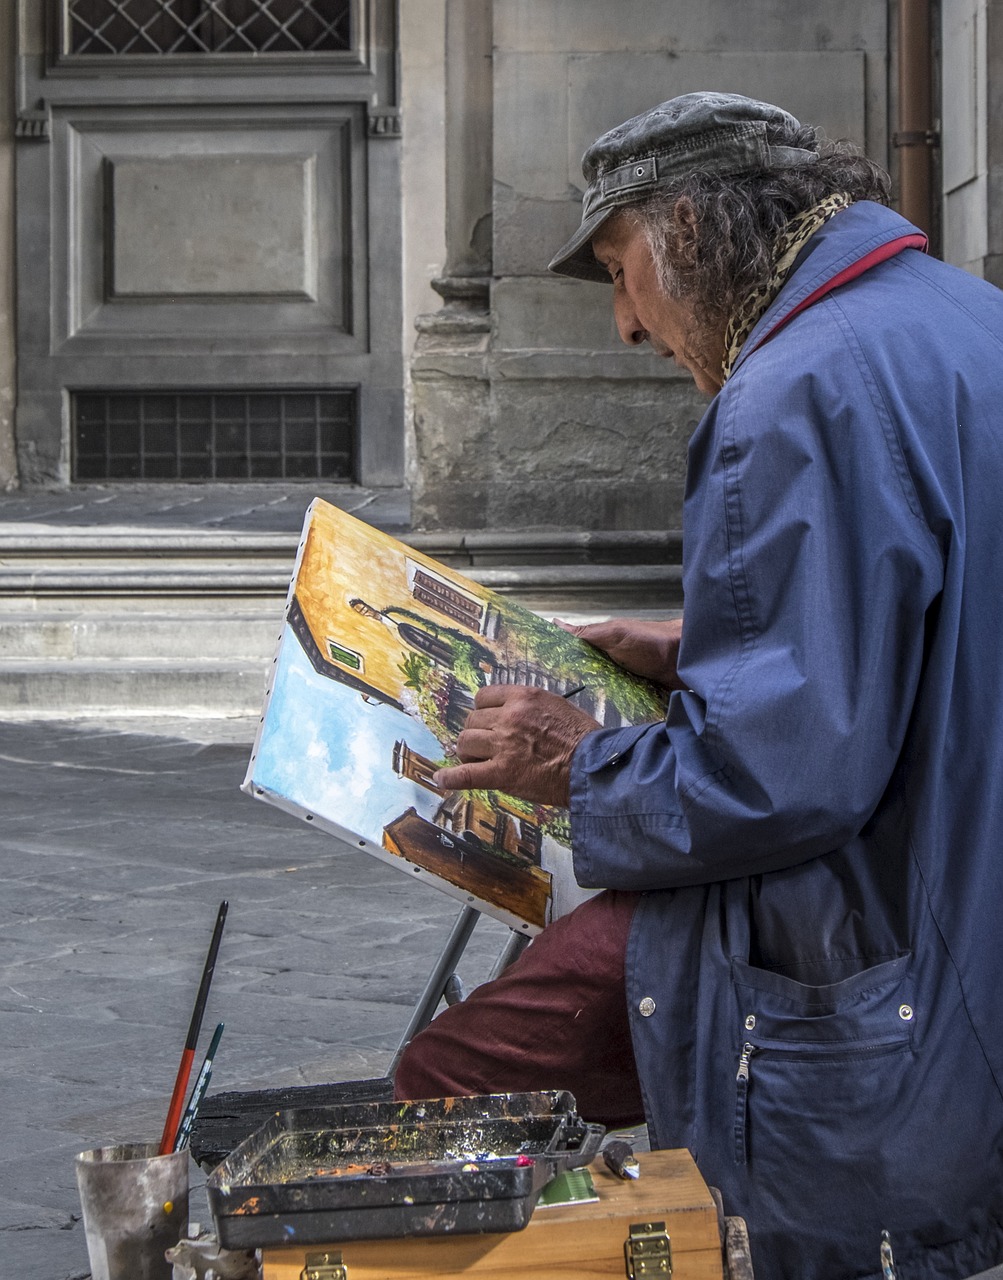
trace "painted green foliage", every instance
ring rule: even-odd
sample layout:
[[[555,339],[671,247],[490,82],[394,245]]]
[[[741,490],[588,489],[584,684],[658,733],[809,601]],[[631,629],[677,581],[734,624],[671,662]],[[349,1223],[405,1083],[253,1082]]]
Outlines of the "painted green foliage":
[[[446,658],[438,661],[423,653],[408,653],[399,665],[405,688],[410,691],[417,713],[442,744],[445,754],[440,764],[456,763],[453,755],[456,691],[461,688],[470,699],[488,682],[489,673],[520,664],[543,672],[560,687],[585,686],[578,705],[585,708],[611,701],[628,724],[662,719],[667,701],[666,692],[625,672],[594,647],[533,613],[492,594],[489,601],[498,618],[497,634],[489,644],[472,633],[440,624],[413,610],[397,607],[387,608],[385,616],[410,623],[434,639]],[[570,821],[565,811],[505,797],[506,804],[560,843],[571,846]],[[499,793],[487,791],[473,793],[493,808],[498,808]]]
[[[663,719],[668,695],[649,682],[643,681],[618,666],[599,650],[533,613],[496,598],[496,606],[503,617],[507,633],[518,638],[518,644],[526,659],[555,676],[574,685],[584,685],[586,690],[603,693],[620,711],[627,723],[640,723]]]

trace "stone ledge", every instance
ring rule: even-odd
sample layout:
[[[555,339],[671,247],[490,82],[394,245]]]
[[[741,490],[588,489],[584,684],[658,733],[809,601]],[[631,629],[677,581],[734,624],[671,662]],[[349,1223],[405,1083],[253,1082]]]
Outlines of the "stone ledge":
[[[159,595],[187,595],[207,593],[212,595],[267,596],[284,595],[290,579],[290,566],[247,566],[159,565],[154,562],[148,566],[109,563],[102,566],[87,564],[54,567],[39,563],[0,567],[0,596],[97,594],[102,595],[127,595],[153,593]]]
[[[258,533],[206,530],[177,531],[142,527],[82,527],[69,530],[31,524],[0,524],[0,567],[23,562],[73,559],[81,564],[99,560],[145,562],[170,559],[216,561],[238,557],[243,562],[264,559],[274,568],[293,559],[299,544],[299,533]],[[407,531],[399,539],[419,551],[454,564],[560,562],[568,560],[591,563],[680,562],[682,551],[681,533],[676,530],[591,530],[540,528],[523,529]]]
[[[286,596],[290,576],[289,565],[281,569],[260,568],[225,571],[219,569],[153,565],[143,568],[128,566],[81,567],[69,570],[36,566],[0,570],[0,599],[35,598],[148,597],[160,600],[171,597],[272,597],[277,603]],[[663,593],[667,602],[675,603],[681,593],[681,566],[673,564],[607,564],[534,562],[527,564],[464,564],[465,575],[501,594],[605,599],[642,592]]]

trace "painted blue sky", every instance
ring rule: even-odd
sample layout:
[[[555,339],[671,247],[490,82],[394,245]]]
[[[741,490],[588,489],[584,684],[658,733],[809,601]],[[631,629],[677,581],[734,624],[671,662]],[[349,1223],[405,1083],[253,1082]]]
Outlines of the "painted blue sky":
[[[273,687],[252,773],[253,782],[379,845],[384,825],[411,806],[430,819],[438,806],[438,796],[395,775],[391,764],[394,741],[401,738],[415,751],[432,759],[441,759],[441,746],[424,724],[388,706],[365,703],[360,694],[316,672],[289,626],[284,629]]]

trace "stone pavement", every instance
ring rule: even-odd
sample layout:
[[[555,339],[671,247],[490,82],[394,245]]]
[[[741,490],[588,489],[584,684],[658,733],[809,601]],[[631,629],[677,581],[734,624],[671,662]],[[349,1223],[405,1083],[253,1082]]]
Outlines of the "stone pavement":
[[[138,484],[77,485],[56,489],[36,489],[0,494],[0,526],[58,527],[70,530],[84,527],[166,529],[299,533],[308,502],[318,495],[369,523],[389,531],[402,531],[409,526],[410,506],[408,494],[400,488],[372,489],[349,485],[267,483],[263,484]]]
[[[152,722],[142,734],[132,726],[60,722],[0,724],[0,1280],[80,1280],[89,1273],[73,1165],[76,1151],[110,1142],[159,1138],[218,904],[225,897],[230,906],[195,1069],[217,1021],[226,1022],[210,1091],[333,1081],[382,1074],[458,908],[448,897],[238,791],[255,725],[240,721]],[[508,931],[482,919],[459,971],[468,985],[486,978]],[[192,1218],[209,1222],[201,1173],[193,1166]]]
[[[213,1072],[212,1091],[328,1082],[383,1074],[459,908],[450,898],[238,791],[254,734],[254,720],[32,720],[0,722],[0,1257],[0,1280],[83,1280],[89,1270],[74,1173],[74,1155],[89,1146],[159,1138],[218,904],[228,898],[230,910],[196,1060],[200,1062],[215,1023],[227,1024]],[[16,493],[0,497],[0,535],[63,532],[67,539],[139,529],[148,534],[295,535],[314,490],[300,486],[108,486]],[[410,515],[404,491],[343,488],[325,496],[380,528],[403,535]],[[468,987],[486,978],[508,934],[502,925],[483,919],[458,971]],[[572,537],[544,590],[595,568],[608,577],[665,573],[661,564],[578,564],[580,549]],[[523,534],[503,534],[488,549],[487,562],[504,564]],[[209,1223],[201,1173],[193,1167],[192,1218]],[[578,596],[547,611],[585,620]],[[554,553],[545,536],[532,555],[545,561]]]

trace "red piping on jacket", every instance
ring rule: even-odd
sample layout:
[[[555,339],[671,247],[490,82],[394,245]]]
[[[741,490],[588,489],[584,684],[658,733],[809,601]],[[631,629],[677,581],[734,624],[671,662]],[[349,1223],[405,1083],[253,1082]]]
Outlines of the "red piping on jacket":
[[[773,327],[756,345],[751,354],[768,341],[796,316],[836,288],[858,277],[874,266],[889,259],[905,249],[914,248],[926,251],[928,244],[928,238],[923,233],[909,233],[879,246],[837,274],[806,297]]]

